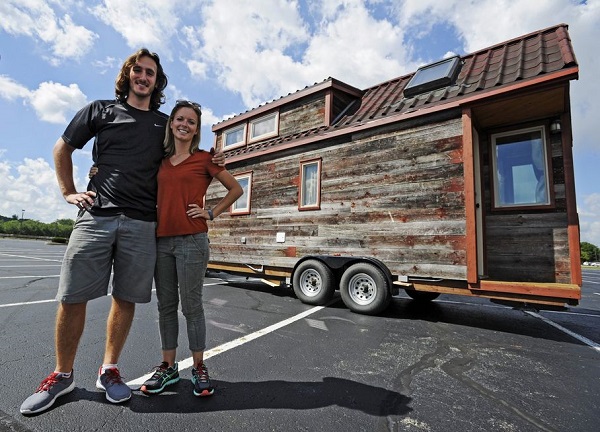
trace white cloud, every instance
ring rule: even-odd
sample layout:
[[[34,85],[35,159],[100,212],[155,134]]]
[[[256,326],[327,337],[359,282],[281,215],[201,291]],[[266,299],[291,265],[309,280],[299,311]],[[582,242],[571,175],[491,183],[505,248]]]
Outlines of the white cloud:
[[[324,79],[330,75],[358,88],[365,88],[414,70],[418,65],[410,58],[408,49],[403,44],[404,33],[400,27],[387,20],[376,20],[361,1],[346,2],[345,7],[340,6],[338,2],[333,1],[325,11],[318,33],[313,36],[304,57],[305,64]]]
[[[64,124],[71,115],[87,103],[87,97],[79,88],[77,84],[71,84],[67,86],[58,83],[50,82],[45,82],[40,84],[37,90],[30,90],[11,78],[0,75],[0,98],[6,99],[12,101],[20,98],[33,107],[39,119],[51,123]]]
[[[204,22],[194,30],[186,29],[187,42],[190,47],[201,47],[194,55],[192,66],[196,67],[196,72],[209,70],[215,79],[226,89],[241,95],[246,106],[252,107],[280,95],[289,93],[305,86],[308,80],[309,70],[300,63],[294,60],[291,54],[295,47],[307,42],[308,36],[295,2],[284,2],[273,0],[264,0],[260,2],[237,1],[215,2],[205,7],[202,12]]]
[[[202,80],[207,78],[207,74],[208,64],[195,60],[188,60],[186,63],[191,75],[196,78]]]
[[[570,22],[569,31],[580,68],[579,80],[572,83],[571,88],[573,128],[574,132],[574,152],[599,150],[596,126],[597,122],[600,117],[600,104],[594,102],[592,95],[600,94],[600,82],[598,78],[600,71],[600,62],[597,55],[597,42],[600,38],[600,1],[589,1],[587,5],[579,6],[569,14]]]
[[[91,48],[94,41],[98,36],[94,33],[81,26],[75,25],[69,15],[66,15],[58,21],[59,28],[54,28],[50,35],[53,45],[53,51],[55,56],[59,58],[53,61],[57,65],[61,63],[62,59],[69,58],[82,58]]]
[[[52,82],[41,83],[39,88],[31,93],[30,102],[36,111],[39,118],[44,121],[61,124],[67,122],[70,115],[82,107],[87,103],[87,99],[85,95],[79,88],[77,84],[72,84],[68,86]]]
[[[110,70],[112,71],[115,67],[120,67],[120,61],[114,57],[108,56],[103,60],[96,60],[92,61],[92,65],[96,70],[99,74],[104,75]]]
[[[66,14],[61,17],[56,17],[52,2],[41,0],[5,0],[0,3],[0,15],[2,19],[0,23],[0,28],[11,35],[26,36],[31,38],[50,48],[50,53],[44,56],[52,65],[58,65],[67,60],[79,59],[89,52],[98,35],[82,26],[75,24],[70,15]]]
[[[590,243],[600,247],[600,193],[594,193],[583,197],[583,202],[578,203],[578,211],[580,219],[581,241]]]
[[[130,48],[137,49],[145,47],[158,53],[168,59],[172,58],[171,45],[173,36],[177,34],[181,25],[180,17],[191,11],[201,3],[197,0],[130,0],[126,1],[118,0],[103,0],[100,5],[91,8],[91,12],[105,24],[112,27],[123,37]]]
[[[53,168],[42,158],[32,159],[26,158],[17,166],[13,167],[7,162],[0,159],[0,188],[3,192],[3,197],[0,203],[0,214],[8,216],[15,214],[20,216],[21,210],[25,209],[25,217],[48,223],[63,218],[73,219],[77,213],[74,206],[67,204],[59,192]],[[80,178],[79,183],[80,190],[85,190],[85,180]],[[79,170],[75,166],[74,170],[76,177]]]
[[[332,1],[310,3],[311,13],[320,20],[312,27],[301,17],[298,2],[283,2],[272,0],[264,0],[258,3],[239,1],[215,2],[203,8],[203,22],[195,31],[189,28],[184,31],[188,46],[195,50],[194,59],[187,62],[194,76],[204,78],[211,74],[216,75],[215,80],[228,90],[240,94],[246,107],[251,108],[326,79],[331,76],[358,87],[369,86],[411,70],[416,63],[410,62],[402,43],[403,33],[399,27],[386,20],[378,20],[372,17],[362,1],[355,0],[342,2]]]
[[[202,107],[202,127],[206,127],[210,129],[213,125],[223,120],[223,119],[216,116],[215,115],[211,108],[207,107]],[[202,143],[206,145],[208,143]],[[212,147],[212,142],[210,144]],[[211,134],[212,136],[212,131]]]
[[[0,97],[7,100],[12,101],[16,99],[23,98],[25,99],[29,97],[31,93],[26,87],[20,84],[11,78],[4,75],[0,75]]]

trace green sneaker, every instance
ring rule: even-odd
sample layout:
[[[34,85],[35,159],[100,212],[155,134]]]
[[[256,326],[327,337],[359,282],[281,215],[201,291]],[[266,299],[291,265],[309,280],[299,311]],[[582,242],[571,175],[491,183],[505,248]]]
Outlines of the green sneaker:
[[[210,378],[208,374],[208,370],[205,364],[202,363],[196,367],[192,368],[192,382],[194,386],[193,395],[200,397],[211,396],[214,392],[214,388],[212,385]]]
[[[140,389],[144,394],[156,394],[162,392],[166,386],[177,383],[180,379],[178,371],[178,364],[176,363],[171,367],[169,367],[167,362],[162,362],[161,365],[157,366],[153,369],[154,373],[149,379],[144,382]]]

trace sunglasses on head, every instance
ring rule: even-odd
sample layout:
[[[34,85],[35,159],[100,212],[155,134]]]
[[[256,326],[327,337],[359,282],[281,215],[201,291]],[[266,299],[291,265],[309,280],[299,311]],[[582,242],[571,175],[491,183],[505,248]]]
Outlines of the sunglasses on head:
[[[176,106],[189,106],[197,108],[199,110],[201,110],[201,105],[195,102],[188,100],[178,99],[180,100],[176,100]]]

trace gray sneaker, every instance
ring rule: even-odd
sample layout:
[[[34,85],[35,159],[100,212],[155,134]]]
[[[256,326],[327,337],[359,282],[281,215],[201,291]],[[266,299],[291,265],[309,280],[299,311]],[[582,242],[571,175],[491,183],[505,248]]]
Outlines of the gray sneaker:
[[[23,402],[20,408],[20,412],[25,415],[34,414],[39,413],[51,407],[57,398],[70,392],[75,388],[73,371],[68,379],[58,373],[54,372],[42,381],[36,391]]]
[[[113,403],[120,403],[128,400],[131,398],[132,392],[130,388],[123,382],[118,369],[116,368],[107,368],[103,374],[100,366],[98,378],[96,384],[97,388],[105,391],[107,400]]]

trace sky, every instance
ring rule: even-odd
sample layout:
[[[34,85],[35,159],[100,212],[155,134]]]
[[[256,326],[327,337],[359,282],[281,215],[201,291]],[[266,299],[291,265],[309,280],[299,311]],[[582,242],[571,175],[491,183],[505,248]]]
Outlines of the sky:
[[[452,54],[464,55],[513,38],[566,22],[580,69],[579,79],[571,82],[576,193],[582,240],[600,246],[600,147],[594,127],[600,123],[600,63],[597,56],[600,37],[600,0],[305,0],[1,0],[0,11],[0,215],[50,222],[64,218],[75,219],[76,207],[67,204],[59,193],[52,158],[52,148],[77,110],[94,99],[114,99],[114,80],[125,58],[143,46],[158,53],[169,79],[163,111],[169,113],[177,99],[190,99],[202,104],[202,148],[209,149],[213,143],[212,124],[332,77],[362,90],[405,74]],[[74,154],[76,185],[85,191],[87,173],[91,163],[91,142]]]

